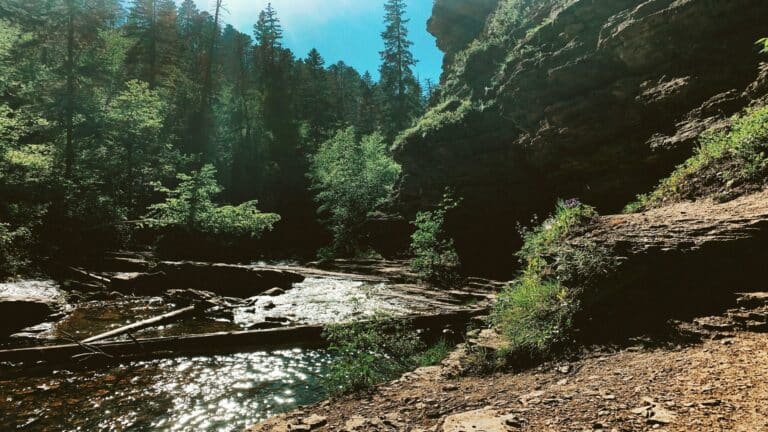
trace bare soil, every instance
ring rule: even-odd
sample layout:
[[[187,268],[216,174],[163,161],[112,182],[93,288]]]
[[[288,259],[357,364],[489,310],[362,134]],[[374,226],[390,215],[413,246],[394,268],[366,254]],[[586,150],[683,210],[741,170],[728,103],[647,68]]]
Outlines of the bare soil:
[[[314,416],[315,422],[312,430],[335,431],[393,431],[442,430],[446,419],[454,414],[487,408],[516,421],[508,421],[503,430],[538,431],[647,431],[766,431],[768,425],[768,334],[739,332],[726,339],[710,340],[690,346],[659,349],[632,347],[613,353],[594,353],[574,362],[551,364],[521,373],[501,373],[490,376],[450,378],[441,373],[441,367],[424,368],[405,376],[399,381],[381,386],[372,395],[336,399],[272,419],[253,428],[251,432],[302,430],[304,420]],[[468,427],[467,431],[484,429]]]

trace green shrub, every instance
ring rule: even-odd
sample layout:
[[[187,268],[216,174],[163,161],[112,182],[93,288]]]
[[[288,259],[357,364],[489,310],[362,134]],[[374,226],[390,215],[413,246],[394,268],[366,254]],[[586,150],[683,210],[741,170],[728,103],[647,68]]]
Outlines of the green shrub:
[[[208,234],[259,237],[265,232],[271,230],[280,219],[279,214],[263,213],[256,208],[256,201],[246,202],[237,206],[216,206],[212,199],[222,191],[215,178],[216,170],[212,165],[206,165],[201,170],[186,174],[178,174],[179,185],[173,190],[158,184],[155,185],[157,191],[165,194],[168,198],[163,202],[150,206],[146,221],[148,225],[161,228],[168,227],[182,228],[192,232],[198,232]]]
[[[580,203],[574,199],[566,201],[559,201],[556,205],[555,213],[543,223],[531,230],[523,231],[524,244],[518,254],[522,261],[531,261],[539,257],[550,253],[570,234],[578,227],[586,225],[597,217],[597,213],[594,208]]]
[[[545,357],[552,354],[570,340],[575,315],[579,312],[582,294],[592,281],[612,268],[611,256],[605,248],[591,243],[575,245],[568,244],[567,239],[579,230],[595,221],[597,214],[594,208],[581,204],[576,199],[558,203],[554,214],[538,227],[523,233],[524,245],[518,254],[525,268],[514,281],[500,292],[492,314],[491,321],[510,343],[510,350],[514,352],[524,352],[535,358]]]
[[[330,341],[330,350],[334,357],[324,381],[325,386],[329,392],[334,394],[353,393],[368,391],[377,384],[395,379],[403,373],[418,366],[420,361],[418,355],[424,351],[424,346],[416,332],[402,321],[377,314],[372,320],[349,324],[328,326],[325,336]]]
[[[639,195],[636,200],[625,207],[624,212],[636,212],[660,206],[666,203],[698,198],[709,195],[722,195],[734,197],[764,184],[768,170],[768,159],[765,154],[768,149],[768,107],[751,108],[741,115],[734,116],[730,130],[710,130],[700,136],[700,143],[694,155],[679,166],[650,193]]]
[[[437,208],[431,211],[424,211],[418,213],[414,222],[416,229],[411,238],[411,249],[414,256],[411,262],[411,268],[424,279],[434,283],[443,284],[449,284],[455,282],[458,278],[460,263],[458,254],[455,249],[453,240],[445,232],[445,219],[448,212],[455,209],[461,202],[453,198],[448,191],[443,197]]]
[[[313,158],[309,175],[313,188],[316,192],[316,201],[320,204],[319,211],[333,235],[333,244],[323,253],[327,255],[358,255],[366,251],[364,227],[368,214],[387,202],[391,196],[396,181],[400,173],[400,167],[388,153],[383,136],[377,133],[358,139],[355,128],[348,128],[338,132],[334,137],[322,144]]]
[[[555,278],[548,277],[549,270],[544,263],[537,259],[529,264],[522,274],[509,286],[502,290],[497,299],[493,319],[500,332],[507,337],[512,348],[524,350],[534,353],[546,353],[554,346],[564,342],[567,337],[567,332],[572,323],[572,317],[579,308],[573,292],[564,286]]]

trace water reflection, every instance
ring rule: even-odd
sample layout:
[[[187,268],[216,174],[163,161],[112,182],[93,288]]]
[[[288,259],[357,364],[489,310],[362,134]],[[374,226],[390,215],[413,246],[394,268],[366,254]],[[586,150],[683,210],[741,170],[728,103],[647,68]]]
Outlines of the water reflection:
[[[96,373],[61,371],[47,377],[29,377],[0,381],[0,430],[11,430],[22,427],[32,430],[55,431],[92,431],[96,430],[127,431],[159,430],[164,431],[231,431],[240,430],[270,415],[320,400],[325,396],[319,381],[330,356],[324,350],[289,350],[208,357],[183,358],[138,362]]]

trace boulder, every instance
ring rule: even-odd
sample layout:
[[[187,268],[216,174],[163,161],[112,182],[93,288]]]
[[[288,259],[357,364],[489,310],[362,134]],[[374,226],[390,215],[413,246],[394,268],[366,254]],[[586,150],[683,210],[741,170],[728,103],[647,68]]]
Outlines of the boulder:
[[[0,299],[0,336],[7,336],[25,328],[45,321],[52,315],[58,311],[58,303],[48,298],[19,296],[2,296]]]

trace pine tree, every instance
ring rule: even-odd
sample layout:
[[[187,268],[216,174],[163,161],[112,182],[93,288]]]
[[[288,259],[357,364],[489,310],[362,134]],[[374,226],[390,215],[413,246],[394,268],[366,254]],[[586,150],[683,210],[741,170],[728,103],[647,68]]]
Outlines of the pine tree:
[[[382,62],[380,68],[381,79],[380,84],[383,97],[383,105],[385,121],[383,127],[385,135],[389,140],[393,140],[397,134],[409,126],[412,121],[421,111],[421,93],[419,84],[413,73],[412,67],[417,63],[410,49],[413,44],[408,38],[408,32],[407,25],[409,20],[405,18],[406,12],[406,0],[387,0],[384,6],[385,10],[385,29],[382,33],[384,44],[384,50],[380,52]]]
[[[127,35],[136,41],[132,48],[127,61],[127,66],[131,71],[130,76],[146,81],[153,87],[157,86],[159,81],[167,79],[176,63],[177,51],[177,32],[176,28],[177,10],[173,0],[134,0],[130,10],[125,30]]]
[[[299,99],[299,116],[307,125],[307,139],[311,148],[314,149],[327,138],[328,130],[331,126],[330,105],[330,95],[329,84],[325,67],[325,61],[317,50],[313,48],[302,63],[301,92]]]
[[[379,120],[380,112],[378,102],[378,86],[373,79],[370,73],[367,70],[363,75],[360,84],[360,98],[355,126],[361,135],[368,135],[379,129]]]

